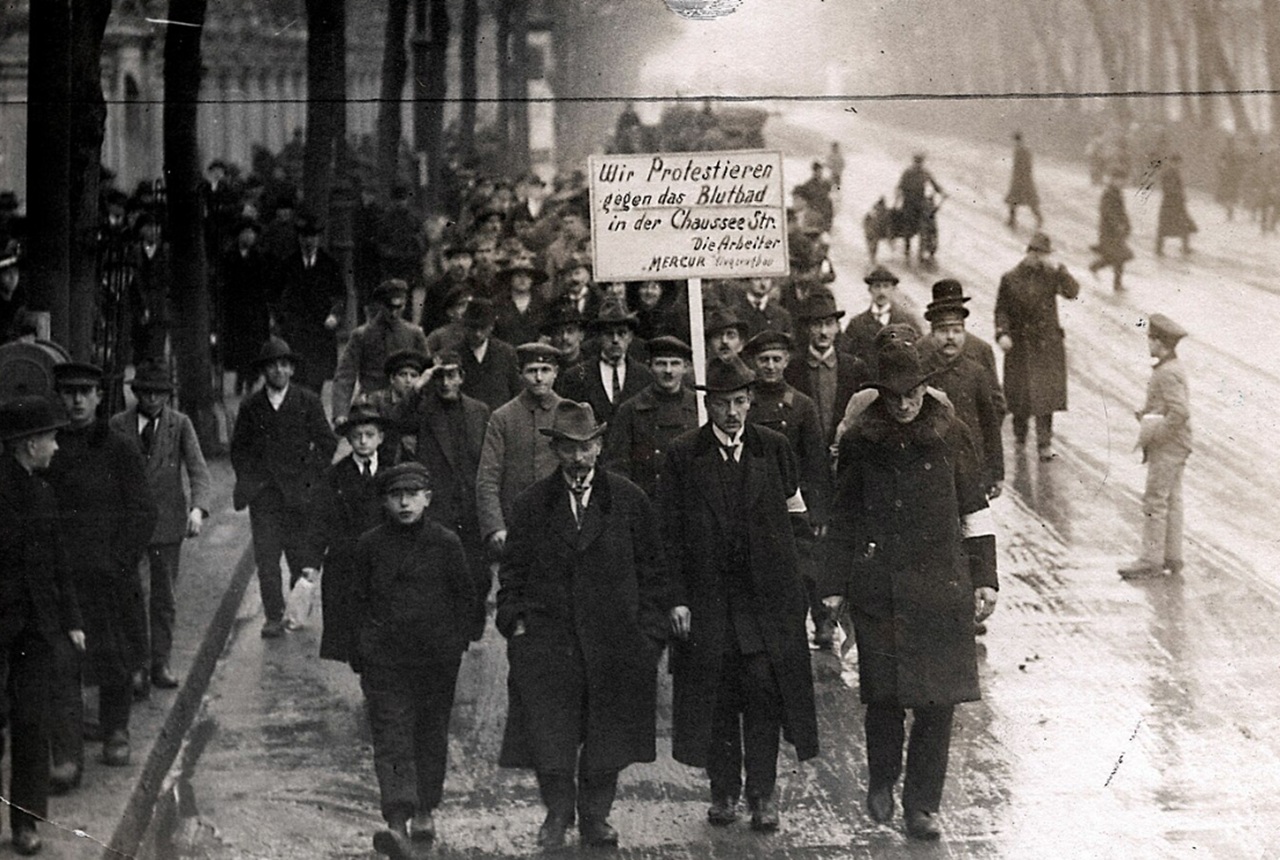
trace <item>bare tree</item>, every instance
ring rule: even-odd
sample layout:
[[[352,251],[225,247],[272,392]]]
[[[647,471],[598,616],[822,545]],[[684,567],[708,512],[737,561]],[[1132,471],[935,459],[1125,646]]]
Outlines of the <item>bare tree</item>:
[[[528,82],[528,0],[511,0],[512,12],[510,39],[509,96],[512,100],[510,113],[511,121],[510,129],[508,166],[512,173],[524,173],[528,171],[530,162],[529,139]]]
[[[323,222],[328,220],[329,198],[334,182],[334,167],[339,148],[344,145],[346,133],[346,56],[345,11],[343,0],[306,0],[307,24],[307,114],[303,177],[305,206]]]
[[[399,181],[399,152],[403,135],[402,120],[403,95],[408,69],[406,46],[409,0],[388,0],[381,79],[379,110],[377,124],[378,172],[384,190],[390,192]]]
[[[478,86],[477,75],[477,48],[480,19],[479,0],[463,0],[460,39],[460,95],[461,99],[459,121],[459,147],[464,157],[469,158],[474,154],[475,142]]]
[[[1199,59],[1199,80],[1203,91],[1213,90],[1218,83],[1227,94],[1227,100],[1236,130],[1245,133],[1251,132],[1252,126],[1239,91],[1240,87],[1236,73],[1227,59],[1218,25],[1219,9],[1215,0],[1192,0],[1191,7],[1197,40]],[[1207,126],[1215,125],[1214,99],[1202,99],[1201,123]]]
[[[1280,0],[1261,0],[1262,19],[1264,31],[1265,54],[1267,63],[1268,87],[1272,92],[1270,97],[1271,113],[1271,126],[1273,130],[1280,129]]]

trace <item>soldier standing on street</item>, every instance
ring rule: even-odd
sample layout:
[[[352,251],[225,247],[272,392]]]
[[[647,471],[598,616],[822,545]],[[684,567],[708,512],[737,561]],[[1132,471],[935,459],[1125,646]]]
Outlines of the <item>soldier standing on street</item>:
[[[797,758],[804,761],[817,755],[818,742],[810,656],[805,626],[807,603],[798,567],[795,534],[808,532],[795,458],[784,436],[747,422],[755,376],[738,358],[710,363],[705,387],[709,423],[676,438],[658,485],[664,544],[673,552],[672,628],[677,640],[670,657],[674,683],[671,751],[678,762],[707,769],[711,794],[708,821],[721,826],[735,822],[744,766],[752,830],[770,833],[780,826],[775,792],[780,731],[794,745]]]
[[[597,468],[605,425],[597,423],[588,404],[562,400],[556,405],[552,425],[539,431],[549,438],[559,467],[519,495],[514,503],[506,556],[501,569],[496,626],[508,640],[509,706],[499,765],[534,769],[547,814],[537,839],[545,849],[560,847],[576,811],[583,845],[616,846],[620,837],[608,820],[616,792],[618,773],[631,763],[655,761],[657,663],[667,637],[668,585],[657,518],[648,497],[627,479]]]
[[[334,378],[332,400],[335,423],[343,419],[352,405],[353,397],[373,393],[386,387],[385,362],[390,355],[403,350],[413,350],[424,354],[427,350],[426,337],[421,328],[402,319],[410,287],[402,280],[392,279],[383,282],[374,290],[371,319],[353,331],[341,355]]]
[[[383,470],[378,480],[386,521],[362,535],[355,548],[352,610],[356,628],[350,665],[359,675],[367,706],[383,817],[389,828],[374,835],[374,849],[397,860],[425,858],[437,832],[433,813],[441,800],[447,764],[449,722],[460,661],[470,642],[470,622],[478,599],[459,538],[425,514],[432,497],[430,475],[422,464],[410,461]]]
[[[25,857],[38,853],[42,846],[35,823],[48,815],[51,682],[55,651],[67,645],[77,653],[85,650],[85,634],[59,526],[59,512],[54,492],[36,473],[47,469],[58,447],[56,433],[68,423],[54,403],[42,397],[18,398],[0,405],[0,512],[0,631],[0,698],[7,704],[10,768],[8,803],[14,850]]]
[[[1074,299],[1079,295],[1079,284],[1062,263],[1052,268],[1048,259],[1052,249],[1049,236],[1037,232],[1031,239],[1024,259],[1001,278],[995,308],[996,341],[1004,352],[1004,386],[1008,410],[1012,415],[1015,442],[1019,448],[1025,446],[1030,418],[1035,417],[1037,448],[1041,461],[1052,461],[1053,412],[1067,409],[1067,382],[1064,334],[1058,319],[1057,296]]]

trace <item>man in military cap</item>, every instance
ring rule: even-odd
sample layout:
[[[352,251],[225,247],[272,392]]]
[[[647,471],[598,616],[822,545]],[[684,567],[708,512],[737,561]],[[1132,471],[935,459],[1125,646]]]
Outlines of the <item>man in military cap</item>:
[[[353,331],[341,355],[334,378],[332,402],[335,422],[340,422],[350,408],[355,395],[375,392],[386,387],[385,361],[389,355],[402,350],[427,351],[426,337],[421,328],[402,319],[409,288],[404,280],[392,279],[381,283],[374,291],[374,303],[370,320]]]
[[[841,334],[837,342],[838,349],[862,360],[870,368],[874,367],[875,350],[873,343],[876,333],[886,325],[893,323],[904,323],[912,326],[919,335],[924,331],[914,316],[899,305],[897,293],[898,276],[884,266],[877,266],[864,278],[870,297],[870,307],[852,318]]]
[[[492,300],[476,296],[469,303],[461,319],[466,331],[464,343],[456,349],[461,357],[464,379],[464,393],[485,403],[491,410],[495,410],[521,392],[520,374],[515,347],[492,336],[496,320]]]
[[[346,291],[337,262],[320,245],[321,226],[314,219],[306,218],[298,226],[298,248],[280,264],[278,271],[279,298],[275,312],[278,334],[294,347],[306,361],[299,366],[298,383],[321,395],[324,381],[333,378],[337,360],[336,337],[346,306]]]
[[[817,407],[825,444],[830,444],[849,399],[867,377],[868,371],[863,361],[839,349],[837,344],[843,310],[838,309],[830,291],[824,289],[813,292],[798,309],[797,321],[806,333],[807,349],[801,359],[790,363],[785,372],[786,381],[813,400]]]
[[[556,404],[563,399],[553,390],[559,369],[559,351],[549,344],[531,343],[519,346],[518,353],[523,392],[494,411],[486,428],[476,480],[476,498],[480,531],[491,554],[500,558],[506,543],[508,522],[516,496],[527,487],[555,470],[557,463],[547,437],[538,431],[551,427]]]
[[[299,358],[282,339],[273,336],[263,346],[254,367],[264,378],[265,385],[244,400],[236,421],[229,452],[237,478],[232,499],[236,511],[248,507],[263,608],[266,618],[262,631],[263,638],[277,638],[284,634],[283,617],[285,607],[280,564],[282,553],[288,560],[291,587],[302,575],[307,560],[306,527],[314,496],[336,451],[336,443],[318,396],[312,390],[291,383]]]
[[[547,815],[538,835],[539,845],[549,849],[561,846],[576,810],[583,845],[615,846],[619,833],[608,823],[619,771],[631,763],[655,761],[657,662],[667,638],[668,585],[657,518],[648,497],[629,480],[597,467],[606,426],[597,423],[589,404],[563,400],[556,404],[551,425],[540,430],[548,439],[559,468],[520,493],[513,506],[507,552],[501,569],[496,625],[508,641],[508,716],[499,763],[505,767],[534,768]]]
[[[143,455],[146,476],[158,508],[158,521],[147,548],[149,574],[148,629],[150,649],[150,684],[169,690],[179,685],[169,666],[176,607],[175,592],[183,539],[199,535],[212,505],[212,479],[190,418],[170,405],[172,391],[171,370],[165,362],[147,362],[138,366],[131,384],[138,403],[110,418],[111,429],[136,442]]]
[[[541,337],[560,352],[560,367],[562,372],[567,372],[585,360],[585,354],[582,348],[585,335],[586,320],[571,301],[557,301],[550,308],[547,316],[540,328]]]
[[[48,815],[51,683],[55,651],[64,648],[83,653],[86,635],[59,525],[59,510],[53,489],[37,474],[47,469],[58,448],[57,433],[68,421],[53,402],[43,397],[23,397],[0,404],[0,571],[5,571],[0,581],[0,696],[7,704],[10,774],[7,797],[14,850],[25,857],[38,853],[42,846],[35,824]]]
[[[665,335],[649,340],[649,367],[653,375],[653,382],[634,397],[622,403],[615,411],[603,454],[603,465],[636,483],[652,499],[656,498],[658,476],[663,467],[666,451],[676,436],[697,426],[697,406],[695,392],[685,384],[685,377],[692,360],[692,351],[688,344],[672,336]]]
[[[648,367],[628,355],[638,324],[638,316],[628,311],[623,301],[608,298],[601,306],[599,312],[589,324],[588,332],[596,338],[599,350],[599,361],[584,363],[557,378],[557,391],[561,396],[574,401],[590,403],[597,418],[607,424],[619,406],[643,390],[654,380]]]
[[[780,826],[775,794],[779,732],[784,732],[802,762],[816,755],[818,744],[809,649],[805,627],[807,601],[799,570],[795,535],[808,532],[795,457],[784,435],[747,421],[755,375],[737,358],[709,363],[705,387],[709,423],[679,436],[672,444],[658,485],[665,546],[671,548],[673,573],[672,626],[677,639],[670,656],[674,682],[672,749],[676,761],[707,769],[711,789],[710,823],[724,826],[736,820],[744,763],[752,829],[766,833]]]
[[[732,306],[712,305],[707,313],[704,325],[704,335],[707,355],[726,361],[733,357],[740,355],[749,336],[747,324]]]
[[[1185,370],[1176,354],[1176,346],[1187,333],[1185,329],[1164,314],[1156,313],[1148,318],[1148,350],[1155,363],[1148,383],[1143,407],[1135,414],[1140,424],[1138,446],[1142,449],[1148,472],[1143,497],[1143,539],[1141,552],[1136,560],[1120,568],[1119,572],[1126,580],[1180,573],[1183,567],[1183,522],[1182,479],[1186,461],[1192,449],[1188,387]]]
[[[361,536],[355,547],[351,609],[355,623],[350,662],[360,679],[368,711],[382,815],[389,828],[374,835],[374,849],[397,860],[425,857],[437,831],[433,813],[441,801],[447,763],[448,728],[461,656],[471,642],[471,622],[478,599],[459,538],[425,513],[432,500],[432,480],[425,466],[413,461],[387,468],[377,477],[385,521]]]
[[[84,617],[88,668],[99,687],[99,720],[104,739],[101,761],[111,767],[130,764],[129,719],[135,680],[140,680],[147,666],[146,609],[142,596],[139,562],[155,531],[158,511],[138,448],[97,414],[102,395],[102,369],[90,364],[66,363],[54,367],[55,386],[70,420],[58,431],[57,450],[46,473],[62,515],[61,541],[67,549],[76,595]],[[81,667],[78,653],[58,649],[51,733],[55,789],[64,791],[78,783],[83,762]]]

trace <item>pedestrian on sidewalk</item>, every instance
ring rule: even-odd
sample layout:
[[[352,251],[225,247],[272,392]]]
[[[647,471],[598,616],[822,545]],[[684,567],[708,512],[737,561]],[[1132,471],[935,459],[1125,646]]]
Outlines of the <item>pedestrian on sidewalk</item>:
[[[283,339],[273,336],[263,344],[253,368],[264,377],[264,385],[245,399],[237,417],[229,452],[236,477],[232,504],[237,511],[248,507],[261,597],[266,619],[261,633],[265,639],[283,636],[285,603],[280,564],[282,553],[288,560],[291,587],[302,576],[307,560],[307,524],[316,492],[333,457],[337,445],[318,395],[310,389],[291,383],[300,358]]]
[[[501,568],[496,627],[508,640],[508,713],[499,766],[534,769],[546,815],[537,838],[544,850],[560,847],[576,813],[582,845],[617,846],[619,834],[608,822],[621,769],[635,762],[653,762],[656,757],[657,664],[668,634],[669,586],[656,513],[644,493],[627,479],[597,467],[607,425],[597,423],[589,403],[557,402],[551,426],[539,431],[548,438],[559,467],[517,496],[512,514],[506,555]]]
[[[176,611],[175,592],[183,539],[199,535],[211,507],[212,479],[190,418],[168,404],[173,390],[169,364],[161,361],[140,363],[131,384],[138,403],[110,418],[110,427],[136,443],[143,454],[146,476],[158,508],[158,519],[147,550],[150,585],[148,619],[150,685],[170,690],[180,683],[169,667]]]
[[[1198,228],[1187,209],[1185,189],[1181,174],[1181,155],[1173,152],[1161,169],[1161,188],[1162,194],[1158,217],[1156,245],[1156,256],[1163,256],[1163,242],[1166,237],[1178,237],[1181,241],[1181,249],[1184,256],[1191,253],[1189,238],[1191,234],[1197,232]]]
[[[1126,242],[1132,230],[1123,199],[1124,174],[1113,169],[1108,175],[1107,183],[1100,201],[1098,235],[1098,242],[1090,248],[1097,255],[1088,268],[1095,276],[1099,270],[1108,266],[1113,269],[1113,289],[1118,292],[1124,288],[1122,281],[1124,264],[1135,256]]]
[[[1176,353],[1176,345],[1188,332],[1164,314],[1155,313],[1148,320],[1148,347],[1150,356],[1156,360],[1147,388],[1145,404],[1136,416],[1140,424],[1138,443],[1148,470],[1142,505],[1144,527],[1142,549],[1136,560],[1120,568],[1119,572],[1126,580],[1180,573],[1183,567],[1182,539],[1183,535],[1182,479],[1186,461],[1192,449],[1188,387],[1185,370]]]
[[[91,364],[65,363],[54,368],[55,386],[71,421],[58,431],[58,448],[47,473],[62,516],[61,539],[69,554],[72,575],[85,624],[86,648],[83,664],[79,653],[68,647],[57,650],[52,721],[53,784],[56,791],[68,790],[79,782],[83,764],[83,682],[99,686],[99,720],[103,738],[102,763],[118,767],[130,764],[129,721],[135,674],[145,672],[147,659],[146,607],[143,603],[139,563],[156,529],[157,510],[139,450],[128,438],[110,428],[105,417],[97,416],[102,396],[103,370]]]
[[[8,802],[14,850],[24,856],[36,855],[42,847],[35,823],[48,816],[51,681],[55,649],[67,644],[78,654],[85,650],[85,633],[59,525],[59,511],[53,489],[37,474],[47,469],[57,449],[57,431],[69,422],[54,403],[44,397],[18,398],[0,405],[0,502],[0,600],[0,713],[7,712],[10,759]]]
[[[434,811],[441,801],[447,763],[449,721],[462,653],[468,648],[477,596],[459,537],[424,514],[432,499],[432,482],[426,467],[413,461],[382,469],[378,481],[385,521],[362,535],[355,547],[351,609],[355,632],[349,663],[359,675],[369,718],[382,815],[389,828],[374,835],[374,849],[397,860],[424,858],[436,833]]]
[[[1015,131],[1013,135],[1014,147],[1012,171],[1009,190],[1004,199],[1008,207],[1009,213],[1006,225],[1012,229],[1017,229],[1017,210],[1019,206],[1028,206],[1035,218],[1037,231],[1042,227],[1043,219],[1040,211],[1038,194],[1032,171],[1032,154],[1024,142],[1021,131]]]
[[[1048,462],[1055,457],[1052,445],[1054,412],[1067,410],[1067,381],[1064,334],[1058,318],[1057,297],[1076,299],[1080,285],[1061,262],[1055,267],[1048,262],[1052,249],[1050,237],[1038,231],[1028,245],[1024,259],[1001,277],[995,308],[996,341],[1004,352],[1004,385],[1008,411],[1012,414],[1015,443],[1020,450],[1025,445],[1031,417],[1035,418],[1037,449],[1040,460]]]

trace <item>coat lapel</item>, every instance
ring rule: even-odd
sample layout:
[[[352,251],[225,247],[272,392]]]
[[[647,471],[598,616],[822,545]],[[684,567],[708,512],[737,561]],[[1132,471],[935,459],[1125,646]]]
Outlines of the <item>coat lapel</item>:
[[[742,464],[746,471],[746,477],[745,504],[742,510],[750,510],[755,504],[764,487],[765,471],[765,455],[759,434],[753,425],[748,425],[743,434],[743,445]]]
[[[457,461],[458,453],[450,442],[446,418],[440,410],[432,408],[428,414],[427,425],[439,449],[455,474],[460,473],[459,465]]]
[[[547,491],[544,503],[548,512],[548,528],[570,547],[577,547],[579,539],[579,531],[572,512],[568,489],[558,469],[547,482]]]
[[[582,524],[577,536],[577,550],[584,550],[594,542],[605,530],[610,507],[611,493],[608,480],[603,469],[598,469]]]
[[[718,472],[721,459],[721,455],[711,430],[709,422],[700,430],[698,440],[698,452],[693,461],[695,481],[715,516],[722,531],[726,532],[730,529],[729,514],[722,493],[722,483]]]

